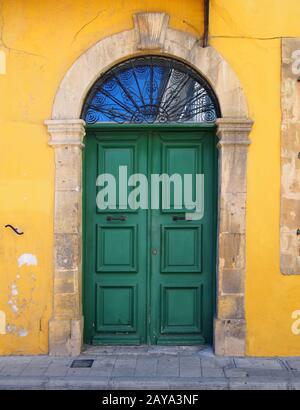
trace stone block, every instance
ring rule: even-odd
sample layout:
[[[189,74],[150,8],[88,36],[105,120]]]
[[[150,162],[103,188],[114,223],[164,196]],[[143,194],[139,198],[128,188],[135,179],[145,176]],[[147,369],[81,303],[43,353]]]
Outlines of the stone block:
[[[300,274],[300,252],[299,254],[300,246],[300,236],[296,236],[296,231],[292,231],[288,232],[281,232],[281,249],[280,264],[282,273],[288,275],[293,275]]]
[[[75,270],[80,268],[81,262],[81,255],[82,253],[81,248],[82,240],[81,235],[77,234],[67,234],[63,233],[61,234],[55,233],[55,269],[60,270]]]
[[[80,313],[80,298],[78,293],[66,293],[62,294],[55,294],[54,297],[54,307],[53,307],[55,315],[58,318],[71,319],[78,316]]]
[[[300,227],[300,171],[299,173],[299,179],[297,182],[298,188],[297,194],[299,194],[299,198],[290,198],[282,197],[281,204],[282,208],[281,217],[281,231],[284,232],[294,231],[294,237],[296,232]],[[300,160],[299,161],[300,164]]]
[[[244,356],[246,347],[246,324],[245,320],[229,320],[215,319],[214,325],[215,329],[214,336],[214,343],[215,351],[216,355],[223,356]]]
[[[55,218],[54,229],[55,233],[74,234],[81,233],[82,215],[82,193],[73,191],[57,191],[55,195]]]
[[[65,145],[55,149],[55,164],[56,168],[55,175],[55,187],[56,191],[81,191],[82,183],[82,150],[80,146]]]
[[[244,299],[244,295],[219,295],[218,302],[217,310],[217,314],[219,319],[244,319],[245,317]]]
[[[60,294],[75,293],[77,284],[76,285],[76,280],[75,278],[77,277],[78,273],[77,271],[55,271],[54,280],[54,290],[55,294]]]
[[[235,269],[219,269],[219,292],[222,294],[243,294],[245,290],[245,271],[242,269],[239,270]]]
[[[65,319],[55,318],[50,320],[49,325],[49,354],[56,356],[77,356],[80,354],[83,342],[83,318],[70,320]]]
[[[247,193],[246,179],[247,173],[247,167],[248,145],[234,145],[234,136],[232,140],[228,141],[228,146],[223,139],[219,142],[220,150],[219,161],[220,165],[219,169],[220,175],[220,184],[219,189],[221,197],[222,196],[227,193]]]
[[[245,233],[246,227],[246,193],[235,192],[237,193],[227,193],[223,194],[220,198],[219,231],[223,233]]]
[[[225,269],[236,270],[240,270],[245,269],[245,234],[219,233],[219,269],[221,270]]]

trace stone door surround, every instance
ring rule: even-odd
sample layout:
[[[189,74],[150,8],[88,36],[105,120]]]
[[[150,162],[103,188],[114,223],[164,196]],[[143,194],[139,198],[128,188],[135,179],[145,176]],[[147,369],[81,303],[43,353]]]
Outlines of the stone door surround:
[[[168,27],[169,16],[163,13],[139,13],[134,16],[134,29],[125,31],[100,40],[77,59],[62,80],[56,95],[50,120],[45,121],[50,137],[49,143],[55,150],[55,199],[54,222],[54,281],[53,314],[49,324],[49,355],[78,355],[82,347],[83,326],[81,289],[82,285],[82,263],[81,259],[82,239],[82,152],[85,133],[85,122],[80,119],[82,107],[88,91],[101,74],[117,63],[133,56],[144,54],[164,55],[178,59],[192,66],[209,81],[219,100],[222,116],[217,122],[218,147],[220,152],[219,167],[218,251],[217,256],[217,307],[214,328],[214,348],[217,355],[245,356],[246,328],[244,302],[246,222],[246,203],[247,187],[246,180],[248,147],[250,143],[249,136],[253,123],[249,118],[245,95],[237,77],[223,57],[212,47],[202,48],[198,39],[186,33]]]

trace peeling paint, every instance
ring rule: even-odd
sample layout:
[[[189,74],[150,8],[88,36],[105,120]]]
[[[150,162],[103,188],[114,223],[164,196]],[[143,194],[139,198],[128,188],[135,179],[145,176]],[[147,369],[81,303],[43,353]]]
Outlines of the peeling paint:
[[[0,335],[5,335],[6,333],[6,316],[5,312],[1,311],[0,312]]]
[[[10,307],[13,313],[17,314],[19,311],[19,309],[15,301],[11,299],[8,302],[8,304]]]
[[[6,332],[10,334],[14,334],[16,332],[17,328],[16,326],[11,324],[7,324],[6,328]]]
[[[35,255],[31,254],[22,254],[18,259],[18,266],[20,267],[24,265],[31,266],[37,266],[38,263],[37,258]]]
[[[29,335],[28,330],[23,327],[19,327],[19,329],[16,325],[12,324],[7,324],[5,329],[6,333],[14,335],[21,337],[25,337]]]
[[[18,295],[18,291],[17,286],[14,282],[11,287],[11,294],[12,296],[16,296]]]
[[[28,336],[28,331],[25,329],[24,328],[20,328],[18,331],[18,335],[21,337],[24,337]]]
[[[16,314],[18,314],[19,310],[17,303],[17,297],[19,293],[16,283],[17,282],[13,282],[10,287],[11,289],[10,298],[8,301],[8,305],[9,305],[12,312]]]
[[[12,304],[11,307],[11,308],[13,312],[14,313],[18,313],[19,311],[19,309],[16,304]]]

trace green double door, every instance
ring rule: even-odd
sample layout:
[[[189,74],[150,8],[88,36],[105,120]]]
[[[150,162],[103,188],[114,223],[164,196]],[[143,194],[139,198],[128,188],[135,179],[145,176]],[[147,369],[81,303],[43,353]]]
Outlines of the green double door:
[[[85,322],[84,331],[86,343],[99,344],[151,344],[182,345],[211,343],[214,305],[216,214],[216,141],[214,129],[207,127],[140,128],[123,126],[123,128],[113,127],[89,129],[86,137],[84,159],[84,284],[83,301]],[[149,209],[132,209],[128,204],[124,190],[127,180],[134,174],[143,174],[148,182],[148,198],[142,197],[148,199]],[[170,183],[170,208],[162,206],[163,185],[159,183],[159,191],[153,192],[151,182],[151,174],[181,175],[183,184],[181,193],[177,190],[177,202],[182,194],[183,209],[178,209],[180,204],[174,202],[175,185]],[[196,194],[196,174],[203,175],[203,198],[204,213],[202,218],[196,217],[190,209],[186,209],[187,203],[184,197],[184,175],[192,175],[192,199]],[[96,203],[97,196],[102,189],[115,187],[108,181],[97,187],[97,176],[110,173],[115,179],[116,209],[100,210]],[[136,182],[126,187],[128,197],[142,182]],[[141,201],[141,195],[135,195],[136,200]],[[160,199],[157,205],[157,195]]]

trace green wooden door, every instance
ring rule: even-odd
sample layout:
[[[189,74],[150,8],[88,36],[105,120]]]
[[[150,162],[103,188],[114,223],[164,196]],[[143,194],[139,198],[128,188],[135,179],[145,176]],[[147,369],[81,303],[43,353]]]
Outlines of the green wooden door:
[[[121,207],[126,209],[101,211],[96,207],[96,196],[99,189],[96,185],[97,176],[107,173],[113,175],[118,183],[119,166],[127,166],[128,174],[142,173],[147,174],[147,133],[130,131],[108,131],[88,133],[86,140],[85,157],[85,218],[84,222],[85,232],[84,270],[85,280],[84,301],[85,311],[85,334],[87,342],[110,344],[114,343],[129,344],[137,344],[146,343],[146,308],[147,254],[148,245],[147,240],[147,213],[141,210],[134,212],[128,209],[123,199],[117,194],[117,208]]]
[[[101,131],[95,127],[88,131],[85,143],[84,166],[84,286],[83,299],[85,322],[85,342],[96,344],[198,344],[211,343],[214,299],[216,216],[216,141],[214,130],[205,127],[141,128],[125,127],[109,127]],[[173,200],[174,188],[170,185],[170,209],[162,209],[161,202],[158,209],[143,209],[133,210],[128,207],[126,201],[118,191],[119,182],[124,186],[123,176],[119,181],[119,166],[127,166],[128,176],[138,173],[143,174],[151,181],[151,174],[185,175],[204,174],[204,217],[200,220],[184,220],[187,209],[177,210]],[[106,173],[113,175],[117,182],[116,191],[117,209],[101,211],[96,205],[96,196],[100,189],[96,185],[97,176]]]
[[[152,140],[152,169],[154,174],[181,175],[183,180],[185,174],[192,175],[204,175],[204,215],[201,220],[188,218],[184,215],[192,212],[184,207],[180,210],[176,209],[176,205],[171,194],[170,206],[169,210],[160,209],[151,211],[152,250],[151,255],[151,328],[150,332],[151,342],[155,344],[197,344],[211,341],[211,335],[213,311],[213,298],[215,231],[215,174],[215,140],[212,135],[189,130],[184,131],[178,130],[157,132]],[[193,179],[193,198],[195,195],[195,179]],[[182,202],[184,205],[184,188],[182,194]]]

